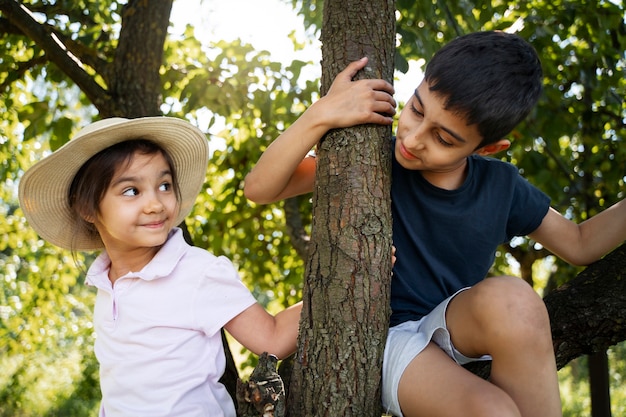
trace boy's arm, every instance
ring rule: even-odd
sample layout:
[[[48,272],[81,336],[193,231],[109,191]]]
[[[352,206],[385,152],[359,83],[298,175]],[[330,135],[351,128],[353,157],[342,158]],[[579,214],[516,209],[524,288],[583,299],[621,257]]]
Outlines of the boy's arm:
[[[529,237],[542,245],[557,256],[569,263],[575,265],[587,265],[598,260],[626,240],[626,203],[622,200],[600,213],[579,224],[573,222],[565,218],[553,208],[549,209],[541,224]]]
[[[268,147],[255,166],[245,178],[244,192],[247,198],[258,203],[268,203],[312,191],[315,173],[315,158],[304,158],[309,152],[329,130],[369,123],[389,125],[393,123],[396,103],[392,96],[394,92],[392,85],[384,80],[372,79],[352,81],[353,77],[367,64],[367,57],[348,65],[335,79],[327,94],[312,105],[285,131]]]

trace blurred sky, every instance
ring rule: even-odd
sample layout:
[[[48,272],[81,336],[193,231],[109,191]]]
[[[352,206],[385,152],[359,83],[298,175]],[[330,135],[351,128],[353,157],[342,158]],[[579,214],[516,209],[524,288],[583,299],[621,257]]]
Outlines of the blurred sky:
[[[172,12],[172,17],[175,27],[182,28],[186,24],[192,24],[196,29],[196,34],[202,41],[233,40],[239,38],[243,41],[251,44],[257,49],[269,50],[274,61],[291,62],[294,58],[316,63],[305,76],[310,79],[320,78],[321,45],[319,41],[306,34],[302,18],[297,15],[285,0],[175,0]],[[406,102],[422,78],[415,62],[411,62],[408,74],[396,73],[394,84],[397,102]],[[294,52],[292,44],[287,35],[295,30],[298,41],[304,42],[308,38],[312,38],[303,51]]]

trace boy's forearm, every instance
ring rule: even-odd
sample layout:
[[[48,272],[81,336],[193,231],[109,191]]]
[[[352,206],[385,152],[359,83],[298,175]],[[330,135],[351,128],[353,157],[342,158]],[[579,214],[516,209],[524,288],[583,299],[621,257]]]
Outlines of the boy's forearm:
[[[392,125],[396,102],[393,98],[393,85],[383,80],[367,80],[351,81],[357,72],[367,64],[367,58],[349,64],[335,79],[327,94],[309,107],[303,115],[272,143],[246,178],[244,192],[247,198],[258,203],[267,203],[300,194],[306,191],[312,191],[312,178],[313,174],[310,170],[300,171],[294,179],[294,174],[305,156],[329,130],[369,123]]]
[[[579,224],[567,219],[553,209],[550,209],[538,229],[528,236],[536,241],[565,261],[573,265],[584,266],[597,261],[626,240],[626,203],[622,201]]]
[[[323,110],[322,106],[318,105],[319,102],[312,105],[301,117],[276,139],[270,145],[250,172],[245,179],[244,192],[247,198],[261,204],[273,202],[293,195],[284,196],[283,193],[288,186],[296,169],[305,157],[330,128],[323,123],[323,114],[318,114],[317,109]]]
[[[626,202],[623,200],[617,203],[580,224],[581,234],[584,245],[584,252],[588,257],[588,261],[583,263],[586,265],[599,259],[618,246],[626,240]]]

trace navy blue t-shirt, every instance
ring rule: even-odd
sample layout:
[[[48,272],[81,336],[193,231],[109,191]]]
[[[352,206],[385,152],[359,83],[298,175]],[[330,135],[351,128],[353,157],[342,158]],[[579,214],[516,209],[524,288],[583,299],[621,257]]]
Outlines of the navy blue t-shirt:
[[[417,320],[427,314],[442,301],[462,288],[474,285],[485,278],[493,262],[498,245],[509,241],[516,236],[524,236],[534,231],[541,223],[549,208],[550,200],[546,195],[523,179],[514,165],[495,159],[474,155],[468,158],[468,175],[463,185],[458,189],[450,191],[438,188],[427,182],[419,171],[405,169],[393,158],[391,196],[392,200],[393,240],[397,252],[391,289],[391,327],[410,320]]]

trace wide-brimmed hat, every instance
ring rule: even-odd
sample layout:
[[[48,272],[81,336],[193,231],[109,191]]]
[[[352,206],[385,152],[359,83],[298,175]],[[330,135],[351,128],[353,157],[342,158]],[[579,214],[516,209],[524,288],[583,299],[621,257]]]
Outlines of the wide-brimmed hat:
[[[33,166],[23,175],[19,185],[19,198],[22,209],[29,223],[42,238],[60,247],[75,250],[98,250],[104,247],[100,238],[84,231],[77,231],[74,211],[70,208],[68,196],[71,184],[80,167],[97,153],[120,142],[140,138],[153,141],[165,150],[171,157],[177,176],[181,197],[180,212],[175,224],[181,223],[191,210],[205,179],[209,155],[207,138],[199,129],[186,121],[170,117],[147,117],[135,119],[115,118],[105,119],[92,123],[81,130],[68,142],[56,151]]]

